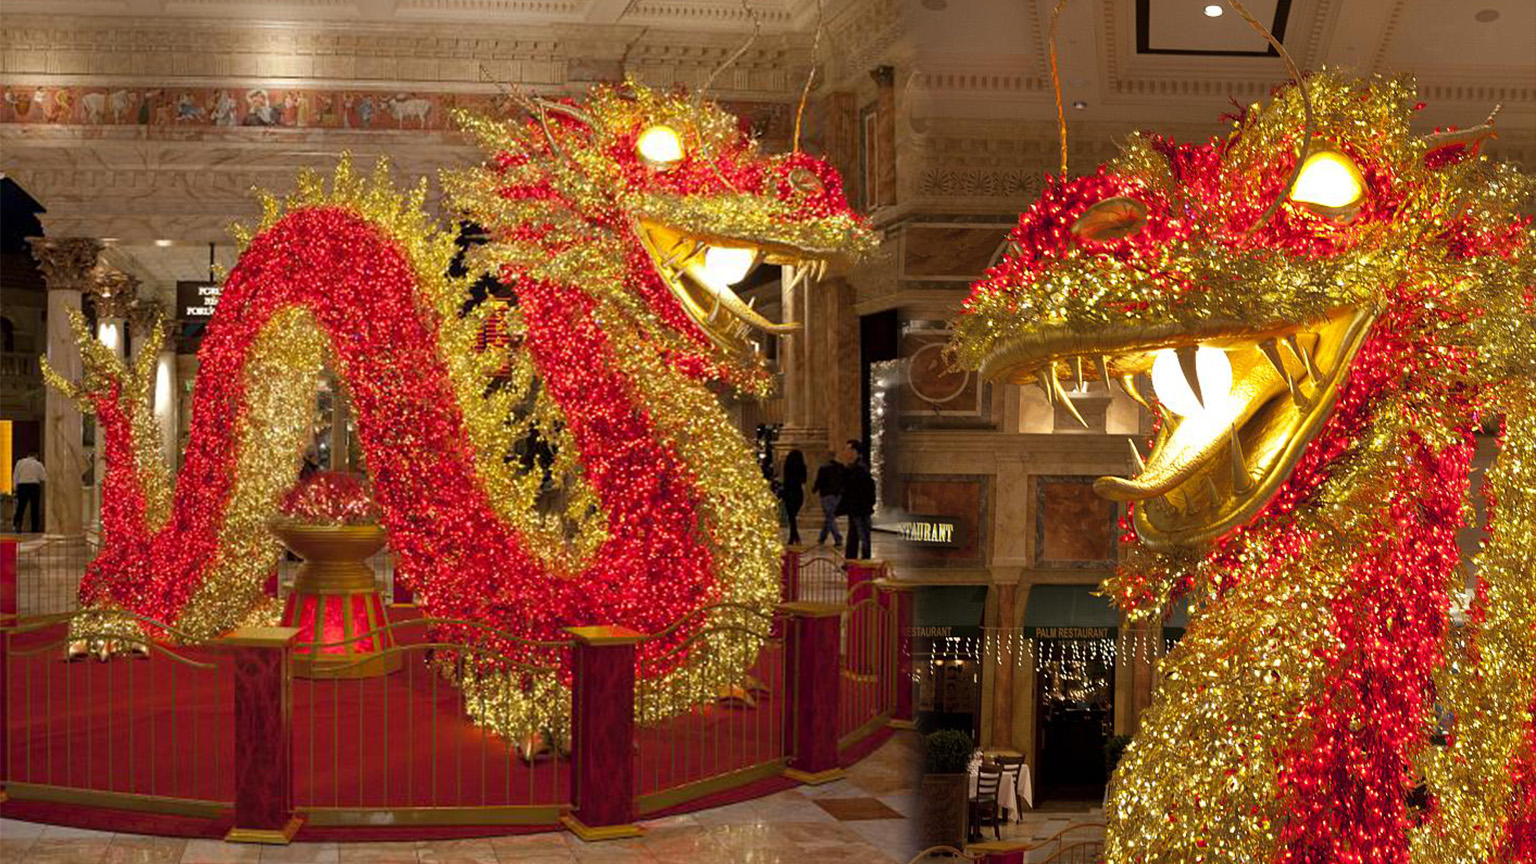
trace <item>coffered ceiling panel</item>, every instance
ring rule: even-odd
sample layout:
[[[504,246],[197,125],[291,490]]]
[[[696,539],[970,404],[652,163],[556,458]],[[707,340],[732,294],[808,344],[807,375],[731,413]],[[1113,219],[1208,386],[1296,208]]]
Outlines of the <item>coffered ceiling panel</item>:
[[[1229,11],[1222,0],[1136,0],[1137,53],[1172,54],[1206,56],[1273,56],[1273,48],[1240,16]],[[1283,41],[1292,4],[1289,0],[1249,0],[1243,6]]]
[[[1524,83],[1526,87],[1536,87],[1536,4],[1526,0],[1400,0],[1388,5],[1392,9],[1385,18],[1376,47],[1375,68],[1437,74],[1458,79],[1476,78]]]
[[[1420,119],[1427,125],[1473,124],[1496,103],[1503,103],[1500,127],[1518,137],[1536,132],[1536,2],[1521,0],[1245,0],[1247,8],[1273,31],[1304,70],[1329,66],[1366,73],[1414,74],[1428,107]],[[1068,123],[1139,125],[1203,124],[1215,132],[1217,116],[1232,104],[1259,101],[1288,77],[1282,61],[1223,0],[1067,0],[1059,20],[1059,65]],[[913,113],[929,124],[940,117],[970,117],[1027,122],[1055,120],[1055,103],[1050,84],[1048,32],[1055,0],[913,0],[910,14],[917,54],[911,83]],[[1206,5],[1222,6],[1221,16],[1206,16]]]

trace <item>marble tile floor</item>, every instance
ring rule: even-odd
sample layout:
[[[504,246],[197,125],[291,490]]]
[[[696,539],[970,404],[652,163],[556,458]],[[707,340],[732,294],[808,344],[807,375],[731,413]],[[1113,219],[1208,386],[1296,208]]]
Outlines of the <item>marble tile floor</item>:
[[[1053,807],[1047,810],[1027,811],[1016,822],[1003,824],[1000,839],[1035,843],[1043,843],[1071,826],[1092,826],[1073,831],[1066,839],[1073,842],[1094,840],[1103,841],[1103,808],[1084,804],[1081,808],[1069,807]],[[1045,860],[1058,849],[1054,845],[1043,847],[1025,857],[1029,864]],[[996,837],[989,825],[983,831],[982,841],[993,841]]]
[[[818,787],[800,787],[755,800],[641,823],[649,830],[639,839],[587,844],[564,832],[464,840],[378,843],[297,843],[281,848],[81,830],[0,819],[0,860],[8,864],[345,864],[569,864],[592,862],[651,864],[836,864],[905,864],[917,850],[908,818],[841,821],[815,803],[818,798],[872,798],[906,817],[915,815],[916,735],[903,732],[849,771],[847,778]]]
[[[1085,805],[1081,810],[1071,809],[1043,811],[1026,811],[1017,822],[1004,825],[1002,831],[1004,839],[1039,841],[1052,837],[1070,826],[1088,823],[1104,823],[1102,807]],[[990,840],[993,836],[989,827],[986,832],[986,838]],[[1086,832],[1083,837],[1093,836],[1094,832]],[[1097,832],[1098,837],[1102,838],[1102,832]],[[1075,831],[1073,837],[1079,836]]]

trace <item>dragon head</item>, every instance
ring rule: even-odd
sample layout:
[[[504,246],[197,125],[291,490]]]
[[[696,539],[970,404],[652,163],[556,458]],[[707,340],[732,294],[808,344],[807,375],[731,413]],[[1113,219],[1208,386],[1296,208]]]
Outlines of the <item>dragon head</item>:
[[[1052,182],[1010,235],[1009,252],[975,287],[957,325],[957,355],[989,378],[1017,383],[1038,381],[1051,399],[1072,406],[1059,379],[1116,381],[1158,416],[1154,446],[1137,477],[1100,477],[1095,488],[1104,496],[1132,503],[1136,536],[1150,550],[1193,550],[1250,521],[1274,500],[1294,507],[1296,495],[1279,496],[1310,442],[1324,436],[1356,365],[1402,366],[1386,386],[1410,390],[1413,352],[1440,352],[1458,358],[1437,376],[1435,387],[1480,387],[1509,373],[1512,328],[1528,327],[1532,261],[1517,203],[1530,185],[1514,168],[1489,162],[1475,153],[1492,126],[1422,137],[1409,135],[1408,121],[1421,104],[1408,80],[1351,80],[1324,71],[1235,116],[1230,133],[1203,145],[1178,144],[1149,134],[1132,136],[1118,159],[1085,178]],[[1357,431],[1339,433],[1329,453],[1347,454]],[[1152,399],[1137,387],[1144,374],[1152,378]],[[1310,108],[1310,141],[1301,148]]]
[[[531,119],[511,121],[465,115],[461,119],[493,155],[484,167],[445,176],[445,184],[462,210],[476,214],[492,241],[477,252],[482,270],[508,283],[529,279],[576,286],[625,314],[667,349],[682,367],[750,389],[765,382],[752,334],[781,334],[794,328],[767,320],[734,290],[759,263],[790,265],[813,274],[864,253],[875,241],[865,223],[848,207],[837,172],[825,162],[800,152],[767,156],[737,118],[715,104],[680,90],[660,91],[627,81],[595,86],[579,103],[521,99]]]

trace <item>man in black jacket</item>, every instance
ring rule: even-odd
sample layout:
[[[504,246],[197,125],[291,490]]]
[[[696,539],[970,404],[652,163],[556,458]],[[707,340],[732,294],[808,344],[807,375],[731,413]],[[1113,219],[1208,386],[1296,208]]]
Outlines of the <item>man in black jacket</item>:
[[[847,514],[849,521],[845,558],[850,559],[868,559],[871,553],[871,520],[876,501],[875,483],[867,463],[864,459],[862,442],[851,438],[845,446],[842,456],[844,471],[843,495],[838,512]]]
[[[824,462],[818,470],[813,485],[813,493],[818,495],[824,513],[824,522],[818,541],[818,545],[824,545],[829,534],[833,537],[835,546],[843,546],[843,536],[837,525],[837,517],[843,492],[845,467],[837,461],[834,453],[828,451]]]

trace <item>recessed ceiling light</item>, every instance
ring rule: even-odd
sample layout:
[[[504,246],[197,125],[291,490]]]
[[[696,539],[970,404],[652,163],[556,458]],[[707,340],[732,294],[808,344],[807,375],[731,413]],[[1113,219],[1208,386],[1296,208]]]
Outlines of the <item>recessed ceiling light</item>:
[[[113,244],[118,242],[119,238],[115,237],[102,237],[98,239],[104,244]]]
[[[1081,110],[1088,108],[1088,103],[1083,100],[1074,100],[1071,104],[1074,109]]]
[[[156,247],[165,248],[173,246],[175,241],[168,239],[158,239],[153,242]]]
[[[1500,16],[1500,11],[1490,8],[1478,11],[1474,17],[1476,21],[1483,23],[1489,23],[1497,20]]]
[[[1209,4],[1204,7],[1204,14],[1208,17],[1214,18],[1222,16],[1225,10],[1224,7],[1218,4]]]

